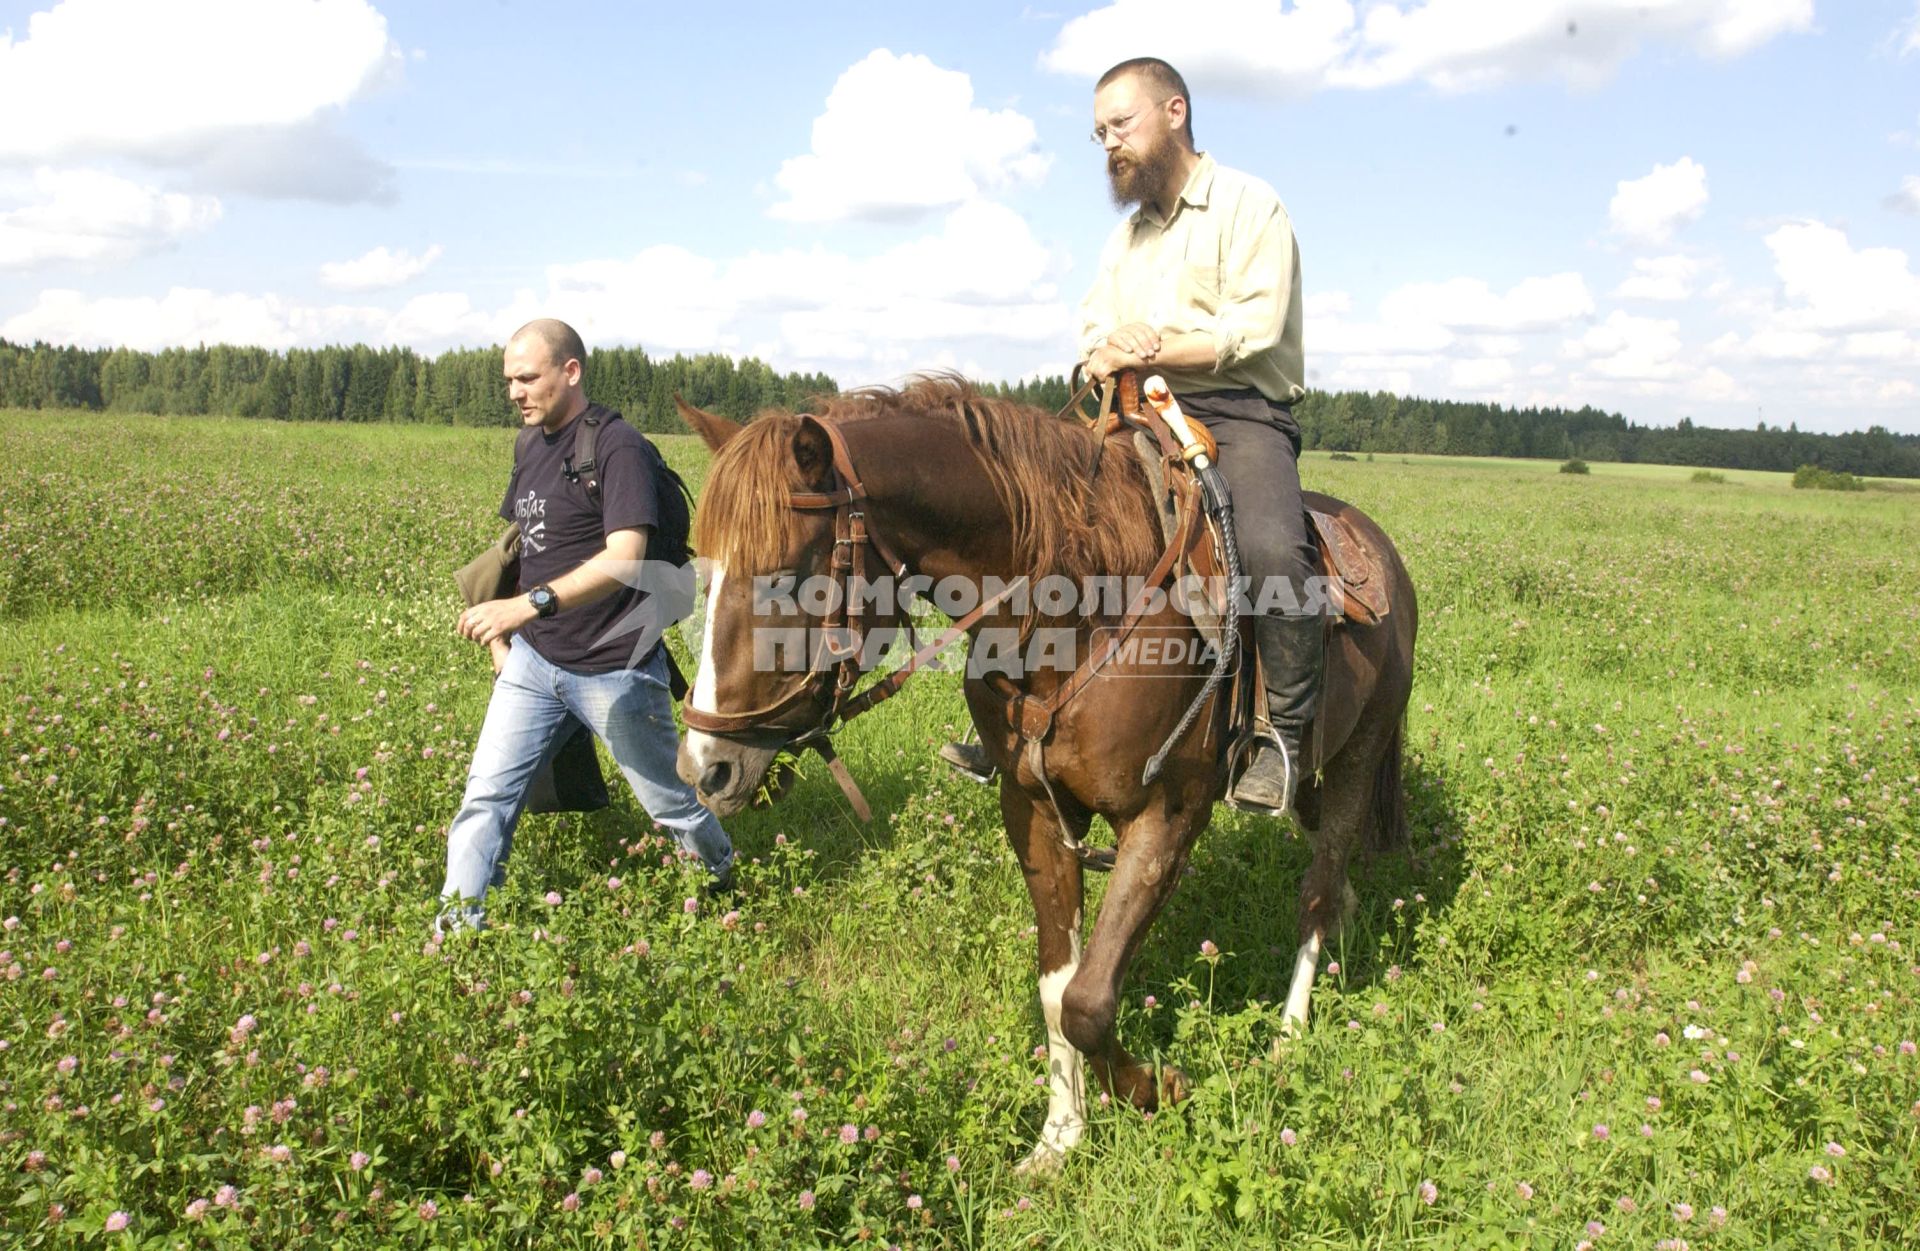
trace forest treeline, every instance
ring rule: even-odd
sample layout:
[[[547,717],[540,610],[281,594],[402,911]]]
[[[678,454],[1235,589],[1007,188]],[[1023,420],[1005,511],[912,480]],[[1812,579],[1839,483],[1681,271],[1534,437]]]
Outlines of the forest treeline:
[[[0,338],[0,407],[84,409],[190,415],[231,415],[305,421],[400,422],[474,426],[507,426],[519,423],[503,383],[500,348],[453,350],[429,359],[404,348],[377,349],[359,345],[279,351],[222,345],[167,349],[159,352],[12,344]],[[777,373],[761,361],[709,354],[656,360],[637,347],[592,349],[586,364],[590,396],[649,432],[685,432],[671,399],[675,393],[697,406],[741,420],[768,406],[797,407],[813,396],[836,392],[835,380],[823,374]]]
[[[376,349],[360,345],[279,351],[219,345],[146,352],[0,341],[0,407],[85,409],[173,414],[221,414],[310,421],[401,422],[460,425],[513,425],[516,420],[501,380],[499,348],[454,350],[429,359],[404,348]],[[1685,418],[1674,427],[1642,426],[1596,408],[1513,408],[1490,403],[1404,397],[1385,392],[1313,392],[1295,410],[1307,448],[1354,453],[1427,453],[1668,464],[1791,472],[1805,464],[1863,476],[1920,478],[1920,434],[1895,434],[1880,426],[1836,436],[1762,424],[1750,430],[1697,426]],[[593,349],[587,363],[590,394],[648,432],[684,432],[671,399],[676,392],[694,405],[743,420],[766,406],[799,409],[814,397],[838,392],[838,382],[825,374],[778,373],[761,361],[710,354],[655,359],[637,346]],[[1070,395],[1064,376],[1012,384],[983,384],[986,391],[1054,410]]]

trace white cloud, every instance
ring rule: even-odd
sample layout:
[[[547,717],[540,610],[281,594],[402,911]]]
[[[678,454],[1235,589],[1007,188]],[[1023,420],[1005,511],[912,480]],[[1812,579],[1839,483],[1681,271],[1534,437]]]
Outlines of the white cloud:
[[[1635,244],[1656,245],[1667,243],[1677,228],[1702,216],[1709,198],[1705,168],[1687,156],[1672,165],[1655,165],[1653,171],[1640,179],[1620,181],[1609,208],[1611,230]]]
[[[319,277],[322,285],[334,290],[351,291],[367,291],[393,288],[411,281],[426,271],[442,255],[442,248],[437,243],[418,255],[401,250],[391,250],[382,244],[355,259],[321,264]]]
[[[1814,360],[1824,356],[1833,349],[1833,340],[1827,336],[1809,331],[1770,328],[1758,331],[1744,338],[1732,332],[1723,335],[1708,345],[1708,352],[1717,358],[1746,362]]]
[[[148,348],[205,341],[259,344],[279,348],[345,341],[406,345],[423,351],[496,342],[533,315],[559,316],[576,325],[590,343],[637,342],[653,352],[759,350],[789,366],[833,364],[836,372],[864,379],[952,362],[1019,357],[1023,369],[1058,372],[1071,351],[1070,312],[1056,285],[1065,261],[1038,242],[1017,212],[991,202],[974,202],[949,212],[938,232],[864,259],[815,247],[716,259],[671,245],[653,246],[631,257],[575,261],[548,267],[544,292],[520,291],[502,308],[477,308],[465,294],[443,292],[418,295],[399,307],[301,304],[274,296],[175,288],[164,297],[88,298],[70,290],[45,291],[29,309],[0,324],[0,338]]]
[[[1515,378],[1515,371],[1512,361],[1502,358],[1470,358],[1454,362],[1450,375],[1450,382],[1454,387],[1469,391],[1483,391],[1503,387]]]
[[[1647,43],[1679,44],[1715,58],[1738,56],[1784,33],[1811,28],[1813,0],[1427,0],[1423,3],[1370,3],[1360,12],[1345,0],[1189,0],[1176,22],[1156,0],[1118,0],[1066,23],[1041,62],[1054,71],[1090,77],[1133,55],[1164,56],[1200,85],[1271,95],[1302,92],[1322,87],[1377,88],[1418,81],[1448,91],[1472,90],[1516,79],[1556,77],[1580,87],[1598,84]]]
[[[0,205],[9,199],[26,201],[0,212],[0,270],[29,268],[61,262],[96,264],[128,260],[163,248],[211,226],[222,215],[221,203],[214,197],[164,192],[102,171],[41,169],[12,196],[0,186]]]
[[[1901,42],[1900,53],[1902,57],[1920,52],[1920,4],[1916,4],[1915,13],[1907,20],[1902,31],[1896,33],[1897,37],[1904,36]]]
[[[1688,299],[1694,293],[1694,281],[1706,267],[1704,262],[1684,255],[1671,255],[1659,257],[1634,259],[1633,273],[1612,292],[1615,298],[1670,302]]]
[[[1920,278],[1910,271],[1908,253],[1890,247],[1854,249],[1844,232],[1819,222],[1807,221],[1782,226],[1765,237],[1785,296],[1792,304],[1776,311],[1777,322],[1784,328],[1832,331],[1898,329],[1920,329]]]
[[[0,132],[0,164],[70,164],[115,157],[187,172],[209,187],[337,200],[383,195],[387,170],[331,127],[337,111],[397,76],[403,58],[387,32],[386,19],[362,0],[62,0],[29,19],[24,40],[0,33],[0,116],[11,120]]]
[[[1600,377],[1617,380],[1658,381],[1674,380],[1688,373],[1692,367],[1680,359],[1683,347],[1677,320],[1644,318],[1617,310],[1578,339],[1568,341],[1563,348],[1564,355],[1584,361],[1586,370]]]
[[[911,220],[1014,185],[1038,182],[1051,160],[1039,151],[1035,123],[1015,110],[990,111],[976,106],[969,75],[939,67],[926,57],[877,49],[840,76],[812,127],[811,152],[785,161],[774,180],[784,197],[769,210],[773,217],[794,221]]]
[[[1300,0],[1284,10],[1278,0],[1189,0],[1176,21],[1157,0],[1121,0],[1068,21],[1041,62],[1047,69],[1092,78],[1120,61],[1139,55],[1157,55],[1179,67],[1190,81],[1256,93],[1300,92],[1324,85],[1331,74],[1357,50],[1356,15],[1348,0]]]
[[[1920,175],[1909,175],[1904,178],[1899,189],[1887,198],[1887,206],[1897,211],[1912,215],[1920,216]]]
[[[1482,279],[1457,278],[1443,283],[1417,283],[1400,287],[1382,300],[1381,311],[1385,322],[1408,326],[1431,325],[1457,331],[1475,331],[1512,334],[1552,330],[1592,314],[1595,302],[1580,274],[1568,272],[1545,277],[1525,279],[1500,296]]]
[[[44,290],[31,308],[0,323],[0,336],[18,341],[36,339],[87,346],[123,346],[146,351],[201,342],[241,344],[280,348],[362,338],[376,311],[300,307],[273,295],[218,294],[208,290],[175,287],[163,297],[87,297],[74,290]]]

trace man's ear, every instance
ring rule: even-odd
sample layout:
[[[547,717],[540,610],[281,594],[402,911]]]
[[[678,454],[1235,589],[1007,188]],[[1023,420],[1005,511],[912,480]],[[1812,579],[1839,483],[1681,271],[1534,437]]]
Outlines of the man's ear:
[[[793,438],[793,455],[801,480],[810,491],[830,491],[834,483],[834,457],[831,441],[819,421],[813,416],[803,416]]]

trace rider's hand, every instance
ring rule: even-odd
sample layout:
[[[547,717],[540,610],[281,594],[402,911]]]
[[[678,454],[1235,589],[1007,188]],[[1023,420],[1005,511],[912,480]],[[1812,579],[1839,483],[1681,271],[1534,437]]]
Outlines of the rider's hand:
[[[1150,363],[1160,350],[1162,345],[1160,334],[1156,329],[1142,322],[1135,322],[1123,326],[1106,336],[1105,345],[1123,353],[1138,357],[1141,363]]]
[[[1103,345],[1092,353],[1086,364],[1086,371],[1095,380],[1103,383],[1116,373],[1124,369],[1144,367],[1147,362],[1135,354],[1121,351],[1110,345]]]

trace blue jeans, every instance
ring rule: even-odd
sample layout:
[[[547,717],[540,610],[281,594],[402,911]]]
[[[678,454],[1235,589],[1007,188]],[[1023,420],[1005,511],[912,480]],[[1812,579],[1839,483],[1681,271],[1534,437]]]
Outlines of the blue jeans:
[[[482,901],[488,887],[504,882],[504,867],[532,778],[578,724],[584,724],[606,745],[644,810],[716,876],[727,874],[734,858],[730,839],[714,815],[676,775],[677,739],[663,649],[639,668],[600,674],[579,674],[553,664],[516,636],[494,689],[475,752],[462,805],[449,829],[445,902],[435,929],[484,924]]]

